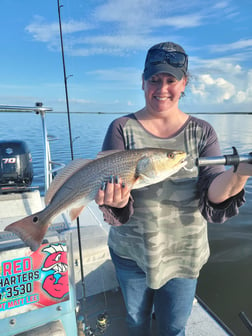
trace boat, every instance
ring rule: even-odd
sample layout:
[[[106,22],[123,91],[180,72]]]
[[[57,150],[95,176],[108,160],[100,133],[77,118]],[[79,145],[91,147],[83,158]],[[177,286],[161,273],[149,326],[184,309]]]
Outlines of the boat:
[[[103,221],[102,214],[95,203],[91,201],[75,222],[71,222],[67,213],[58,216],[49,229],[39,249],[33,253],[17,236],[3,230],[7,225],[15,221],[42,209],[44,205],[44,197],[38,188],[31,186],[33,173],[32,156],[21,138],[14,141],[0,142],[0,156],[1,160],[0,177],[0,324],[1,334],[5,336],[48,335],[86,336],[91,335],[128,335],[125,320],[126,312],[107,245],[109,225]],[[200,298],[195,297],[192,311],[186,330],[187,336],[215,336],[234,335],[230,329],[212,312]],[[12,111],[19,112],[32,112],[41,117],[43,136],[44,183],[47,190],[54,176],[64,165],[51,160],[50,143],[47,133],[46,120],[46,113],[50,113],[51,108],[44,107],[42,103],[37,103],[33,107],[0,105],[0,112]],[[156,335],[155,320],[153,318],[153,335]],[[23,166],[19,163],[24,160]]]

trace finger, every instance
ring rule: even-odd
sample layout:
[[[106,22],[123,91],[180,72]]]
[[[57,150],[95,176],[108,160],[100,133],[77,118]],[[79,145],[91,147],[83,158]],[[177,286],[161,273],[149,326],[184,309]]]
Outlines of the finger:
[[[104,195],[104,203],[108,205],[110,205],[112,206],[114,202],[113,203],[114,199],[114,176],[110,176],[108,183],[107,182],[106,187]]]
[[[104,203],[104,198],[106,185],[104,182],[101,187],[98,191],[95,198],[95,202],[99,205],[103,205]]]
[[[128,186],[128,185],[123,182],[122,185],[122,198],[126,198],[129,197],[130,191],[129,187]]]
[[[119,180],[116,176],[114,186],[114,193],[113,202],[116,204],[120,204],[122,202],[123,198],[122,183],[120,178]]]
[[[123,182],[121,178],[120,178],[118,182],[119,183],[115,185],[114,200],[114,202],[117,203],[116,207],[121,208],[127,205],[129,199],[130,193],[130,191],[127,185]]]

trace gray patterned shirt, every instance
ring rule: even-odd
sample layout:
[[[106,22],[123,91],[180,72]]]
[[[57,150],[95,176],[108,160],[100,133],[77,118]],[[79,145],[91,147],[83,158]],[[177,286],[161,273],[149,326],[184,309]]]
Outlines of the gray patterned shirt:
[[[209,256],[209,249],[207,233],[207,221],[221,223],[231,216],[238,214],[238,207],[244,203],[244,191],[233,197],[220,205],[211,204],[207,198],[207,189],[213,178],[224,170],[224,166],[203,167],[199,169],[195,166],[192,170],[182,169],[176,174],[164,181],[138,190],[131,190],[132,197],[128,205],[123,209],[112,208],[105,206],[100,207],[104,214],[104,219],[111,225],[108,244],[120,257],[133,259],[146,274],[147,284],[150,288],[158,289],[171,279],[176,277],[191,278],[198,277],[200,269],[206,262]],[[104,141],[103,150],[120,149],[132,149],[148,147],[166,148],[186,151],[193,159],[204,156],[216,156],[221,155],[216,133],[210,124],[197,118],[190,116],[186,122],[176,134],[168,138],[159,138],[148,132],[137,120],[133,113],[115,120],[110,126]]]

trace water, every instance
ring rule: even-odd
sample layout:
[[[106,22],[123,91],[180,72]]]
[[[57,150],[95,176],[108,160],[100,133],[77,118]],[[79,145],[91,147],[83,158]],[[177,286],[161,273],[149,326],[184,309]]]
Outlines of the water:
[[[43,194],[44,189],[43,142],[42,137],[41,116],[34,113],[22,113],[0,113],[0,140],[22,140],[26,141],[32,154],[34,173],[33,186],[38,186]],[[102,144],[108,125],[115,117],[115,115],[107,114],[82,114],[75,113],[71,115],[71,123],[74,158],[84,157],[85,158],[94,158],[101,149]],[[71,159],[70,142],[68,128],[68,119],[66,113],[49,113],[46,116],[46,122],[48,134],[52,140],[50,143],[52,160],[57,162],[68,163]]]
[[[209,234],[211,253],[209,261],[201,273],[197,293],[220,318],[231,328],[236,335],[243,336],[251,335],[237,315],[243,310],[252,321],[252,232],[252,179],[250,179],[246,188],[246,204],[240,209],[240,214],[222,225],[209,225]],[[0,113],[0,139],[5,140],[17,139],[26,141],[32,154],[33,160],[34,174],[33,186],[38,186],[43,194],[43,149],[41,123],[40,116],[32,113]],[[104,136],[108,126],[113,119],[119,116],[114,114],[89,114],[75,113],[71,115],[72,136],[73,141],[74,157],[94,158],[101,148]],[[245,154],[252,151],[251,137],[252,121],[252,115],[208,115],[196,115],[210,122],[217,132],[223,154],[232,154],[232,146],[236,146],[239,152]],[[47,133],[55,138],[51,143],[52,160],[66,163],[71,160],[67,115],[62,113],[50,113],[46,114]]]

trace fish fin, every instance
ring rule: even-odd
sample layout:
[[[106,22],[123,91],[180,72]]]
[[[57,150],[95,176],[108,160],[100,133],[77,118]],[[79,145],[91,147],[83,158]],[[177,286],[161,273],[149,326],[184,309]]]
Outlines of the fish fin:
[[[8,231],[9,231],[15,234],[19,237],[30,247],[32,251],[36,251],[39,247],[40,246],[43,239],[50,224],[49,222],[45,223],[40,219],[40,214],[41,214],[43,210],[41,211],[36,213],[32,215],[28,216],[9,225],[3,230]]]
[[[134,189],[139,189],[144,187],[145,185],[142,178],[140,177],[142,176],[138,176],[133,183],[131,187],[132,191]]]
[[[49,187],[45,196],[45,205],[49,204],[56,193],[71,176],[90,162],[93,160],[80,158],[81,159],[76,159],[72,161],[66,166],[61,170],[59,172],[53,180]]]
[[[110,150],[102,151],[97,154],[97,159],[100,158],[102,158],[113,154],[116,153],[123,151],[124,150],[117,149],[119,150]]]
[[[70,217],[72,221],[76,219],[80,214],[81,213],[85,206],[81,206],[77,208],[77,207],[71,209],[70,212]]]

